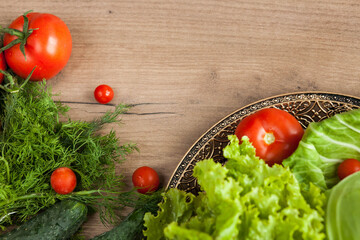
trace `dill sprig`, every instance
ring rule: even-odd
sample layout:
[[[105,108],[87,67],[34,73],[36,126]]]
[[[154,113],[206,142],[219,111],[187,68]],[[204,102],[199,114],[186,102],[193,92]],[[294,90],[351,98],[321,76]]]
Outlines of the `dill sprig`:
[[[106,123],[120,123],[118,116],[126,112],[130,106],[120,104],[112,111],[107,112],[101,117],[90,122],[80,121],[72,121],[67,115],[69,108],[59,102],[53,101],[51,90],[44,81],[39,83],[28,83],[24,85],[16,92],[2,90],[0,94],[0,121],[1,125],[0,136],[0,227],[4,229],[8,225],[21,223],[45,208],[53,205],[56,201],[68,198],[76,199],[89,205],[100,211],[101,221],[113,223],[119,220],[118,212],[123,206],[128,205],[135,198],[131,192],[125,193],[120,191],[123,184],[123,177],[115,174],[115,164],[123,161],[128,154],[137,149],[134,144],[120,145],[114,129],[105,135],[97,133]],[[74,192],[68,195],[58,195],[52,189],[50,183],[50,175],[56,168],[65,166],[73,169],[77,176],[77,186]],[[61,116],[66,117],[67,121],[60,121]]]

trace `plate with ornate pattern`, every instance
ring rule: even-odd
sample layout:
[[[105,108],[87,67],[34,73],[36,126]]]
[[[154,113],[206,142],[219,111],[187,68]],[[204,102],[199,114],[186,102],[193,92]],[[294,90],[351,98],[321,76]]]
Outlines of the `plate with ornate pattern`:
[[[318,122],[339,113],[345,112],[354,109],[360,108],[360,98],[341,94],[318,92],[300,92],[280,95],[264,99],[243,107],[230,114],[218,122],[200,137],[187,152],[180,162],[169,181],[167,188],[175,188],[196,194],[200,189],[195,178],[192,175],[195,164],[199,161],[206,159],[213,158],[215,162],[219,162],[223,164],[226,161],[222,154],[222,149],[229,143],[227,136],[233,134],[239,122],[245,117],[259,110],[266,108],[276,108],[284,110],[292,114],[301,124],[304,129],[312,122]]]

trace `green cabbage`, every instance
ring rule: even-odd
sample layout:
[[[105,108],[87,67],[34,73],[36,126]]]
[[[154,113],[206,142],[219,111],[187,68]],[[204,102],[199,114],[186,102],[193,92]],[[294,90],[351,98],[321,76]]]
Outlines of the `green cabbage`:
[[[144,233],[148,240],[157,239],[235,239],[261,240],[280,239],[288,240],[295,239],[307,239],[311,240],[324,239],[324,205],[326,197],[319,188],[311,184],[306,192],[302,191],[296,179],[289,169],[278,165],[270,167],[262,160],[255,156],[255,150],[249,142],[248,137],[243,137],[241,146],[236,136],[229,136],[230,144],[224,150],[224,155],[228,160],[224,167],[211,159],[198,162],[194,169],[194,174],[203,191],[198,196],[175,189],[171,189],[163,194],[165,200],[160,204],[157,216],[147,212],[144,218],[146,229]]]
[[[307,129],[295,152],[287,159],[283,161],[283,166],[289,166],[292,171],[295,175],[299,182],[307,184],[311,182],[324,190],[333,187],[339,180],[337,173],[337,167],[342,161],[349,158],[360,159],[360,109],[359,109],[335,115],[332,117],[316,123],[311,123]]]
[[[327,206],[326,215],[326,228],[327,236],[329,240],[354,240],[359,239],[360,233],[360,175],[360,171],[347,177],[338,183],[330,192]]]

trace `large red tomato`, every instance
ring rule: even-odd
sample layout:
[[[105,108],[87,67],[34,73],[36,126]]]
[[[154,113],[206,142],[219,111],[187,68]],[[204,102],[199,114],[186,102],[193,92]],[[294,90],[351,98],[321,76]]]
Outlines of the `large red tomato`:
[[[7,33],[4,36],[4,47],[14,40],[21,38],[26,41],[25,50],[26,60],[20,48],[20,44],[17,44],[5,51],[5,58],[8,65],[16,74],[25,79],[30,73],[35,66],[36,68],[30,80],[37,81],[44,79],[50,79],[60,72],[65,66],[70,58],[72,47],[72,40],[70,32],[65,23],[59,18],[51,14],[43,13],[29,13],[26,15],[29,20],[28,25],[28,29],[23,29],[24,23],[24,16],[20,16],[11,23],[9,27],[11,29],[17,29],[14,36]],[[31,28],[33,32],[25,39],[27,34],[25,34]]]
[[[2,52],[0,54],[0,70],[4,70],[3,71],[7,68],[6,67],[4,56]],[[0,73],[0,85],[2,82],[4,77],[2,73]]]
[[[236,136],[240,139],[245,135],[249,137],[250,141],[256,149],[256,155],[270,165],[277,163],[279,164],[293,153],[297,147],[303,135],[304,131],[298,121],[289,113],[285,111],[273,108],[264,109],[246,117],[240,122],[235,131]]]

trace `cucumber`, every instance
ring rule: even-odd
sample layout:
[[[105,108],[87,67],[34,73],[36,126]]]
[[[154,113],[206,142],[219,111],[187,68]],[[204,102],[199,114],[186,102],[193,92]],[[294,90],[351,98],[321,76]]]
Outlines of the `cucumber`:
[[[115,227],[111,230],[93,238],[90,240],[136,240],[143,239],[144,221],[143,219],[146,212],[150,212],[154,214],[158,212],[158,205],[162,199],[162,191],[158,191],[149,195],[143,195],[138,199],[137,205],[134,209],[119,225]]]
[[[13,240],[17,239],[26,240],[64,240],[70,238],[78,229],[85,220],[87,216],[87,207],[82,203],[72,200],[65,200],[57,203],[29,220],[22,225],[12,231],[0,236],[0,240]]]
[[[140,239],[144,236],[142,235],[143,225],[143,220],[146,210],[144,209],[137,209],[130,213],[119,225],[115,227],[111,230],[93,238],[90,240],[135,240]]]

